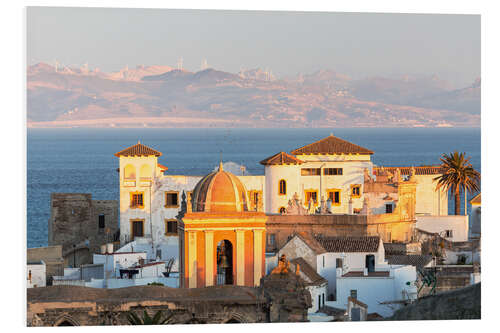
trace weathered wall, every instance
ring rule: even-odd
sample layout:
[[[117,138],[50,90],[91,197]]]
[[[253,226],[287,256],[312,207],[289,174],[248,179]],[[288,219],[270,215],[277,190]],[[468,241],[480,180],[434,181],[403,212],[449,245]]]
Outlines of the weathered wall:
[[[44,261],[45,265],[46,275],[46,284],[51,285],[53,276],[59,276],[64,274],[64,261],[62,257],[62,248],[62,245],[52,246],[36,248],[27,248],[27,261],[30,262],[40,261]]]
[[[481,283],[463,288],[431,296],[424,297],[419,299],[414,303],[403,308],[395,312],[388,320],[444,320],[467,319],[481,319]]]
[[[27,295],[27,326],[58,326],[64,323],[75,326],[116,325],[130,325],[126,317],[131,311],[142,318],[144,309],[152,316],[160,309],[164,315],[172,315],[170,324],[209,323],[235,323],[282,322],[307,321],[307,310],[311,305],[310,294],[293,273],[289,277],[263,278],[263,287],[258,288],[235,286],[217,286],[193,289],[168,288],[159,286],[140,286],[116,289],[100,289],[76,286],[58,286],[29,289]],[[292,292],[288,291],[292,286]]]
[[[49,245],[62,245],[62,255],[67,265],[77,265],[91,263],[91,254],[95,252],[99,252],[100,245],[114,241],[113,236],[118,230],[118,202],[114,200],[92,200],[91,194],[81,193],[51,193],[51,216],[49,220]],[[104,215],[104,227],[100,229],[99,222],[99,215]]]

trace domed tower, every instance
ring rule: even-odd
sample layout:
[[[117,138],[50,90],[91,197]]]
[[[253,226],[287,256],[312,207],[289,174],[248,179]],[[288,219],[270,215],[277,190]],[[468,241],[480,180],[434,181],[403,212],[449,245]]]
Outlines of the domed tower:
[[[222,161],[217,171],[211,173],[202,178],[195,187],[192,193],[191,202],[188,198],[187,211],[179,220],[181,287],[192,288],[219,285],[231,285],[254,286],[259,285],[260,279],[263,275],[265,262],[265,229],[266,215],[262,212],[249,211],[247,192],[244,185],[236,175],[223,170]]]
[[[210,173],[201,179],[195,187],[192,194],[192,212],[241,212],[248,211],[248,203],[247,192],[244,186],[237,176],[229,172],[223,171],[223,166],[221,161],[218,171]]]

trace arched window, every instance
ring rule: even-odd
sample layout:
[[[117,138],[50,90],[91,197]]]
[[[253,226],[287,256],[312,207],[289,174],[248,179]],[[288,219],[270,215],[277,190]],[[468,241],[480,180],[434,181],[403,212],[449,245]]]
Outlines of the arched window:
[[[151,179],[152,175],[152,173],[150,165],[146,164],[145,164],[141,166],[140,173],[140,178],[143,179]]]
[[[279,194],[282,195],[286,195],[286,181],[283,179],[279,181]]]
[[[130,164],[129,164],[125,166],[124,171],[124,179],[131,179],[135,180],[136,178],[136,171],[134,166]]]
[[[280,214],[284,214],[286,212],[286,208],[284,207],[280,207],[279,212]]]

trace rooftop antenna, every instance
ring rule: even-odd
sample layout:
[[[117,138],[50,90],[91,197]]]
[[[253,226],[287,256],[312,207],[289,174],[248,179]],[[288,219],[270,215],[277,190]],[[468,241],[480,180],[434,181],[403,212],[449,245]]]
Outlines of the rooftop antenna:
[[[183,60],[182,55],[178,60],[177,65],[177,69],[179,70],[183,70]]]

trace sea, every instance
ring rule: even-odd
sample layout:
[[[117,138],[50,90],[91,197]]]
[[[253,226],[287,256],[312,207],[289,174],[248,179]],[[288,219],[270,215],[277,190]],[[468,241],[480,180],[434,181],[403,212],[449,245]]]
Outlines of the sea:
[[[50,215],[50,194],[54,192],[79,193],[90,193],[95,200],[119,200],[118,159],[114,154],[123,149],[140,142],[163,153],[158,162],[168,167],[167,175],[204,175],[214,170],[220,160],[235,166],[240,170],[241,165],[245,166],[245,174],[259,175],[264,173],[264,167],[258,162],[280,151],[287,152],[323,138],[331,134],[374,151],[372,158],[373,164],[381,166],[414,166],[439,164],[441,155],[455,151],[465,152],[476,170],[481,171],[481,134],[479,128],[356,128],[250,129],[231,128],[225,129],[186,129],[182,128],[156,129],[147,128],[135,129],[96,129],[70,128],[66,129],[27,129],[27,247],[48,246],[48,222]],[[450,198],[449,211],[453,214],[454,204]]]

